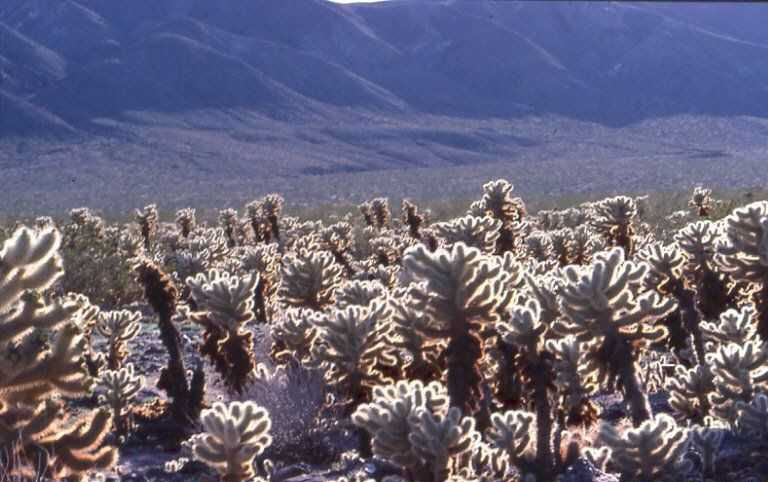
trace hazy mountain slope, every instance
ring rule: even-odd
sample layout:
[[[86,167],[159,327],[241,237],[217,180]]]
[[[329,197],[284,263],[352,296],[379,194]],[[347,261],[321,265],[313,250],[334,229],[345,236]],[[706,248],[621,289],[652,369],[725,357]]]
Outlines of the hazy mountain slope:
[[[37,43],[1,22],[0,23],[0,87],[4,88],[9,91],[20,93],[34,92],[65,76],[67,64],[66,60],[53,51]]]
[[[335,63],[313,54],[276,43],[242,35],[237,35],[219,28],[188,17],[167,20],[154,26],[145,35],[161,34],[170,32],[187,37],[258,69],[264,69],[272,79],[302,95],[331,105],[397,109],[403,108],[404,104],[391,93]]]
[[[10,0],[0,8],[3,47],[0,57],[6,91],[24,95],[30,102],[87,131],[92,119],[138,111],[164,113],[189,112],[201,109],[245,109],[272,116],[318,115],[333,116],[350,108],[387,113],[437,114],[466,118],[513,118],[518,116],[552,114],[611,125],[623,125],[654,117],[693,113],[713,115],[768,115],[768,51],[753,16],[738,15],[741,20],[717,20],[716,11],[724,18],[741,7],[722,5],[688,10],[643,4],[571,2],[498,2],[467,0],[396,0],[381,3],[341,5],[321,0],[136,0],[129,3],[94,0]]]
[[[766,115],[765,104],[753,104],[758,98],[767,100],[768,72],[768,50],[733,38],[722,37],[661,14],[654,5],[608,4],[596,6],[584,3],[561,9],[556,3],[525,3],[518,5],[478,2],[495,17],[538,42],[561,61],[571,72],[599,93],[596,114],[609,123],[613,118],[618,124],[648,118],[685,113],[704,113],[718,115],[749,113],[753,115]],[[721,5],[721,15],[741,7]]]
[[[10,4],[4,9],[0,6],[0,15],[9,26],[43,46],[58,53],[72,63],[80,63],[99,58],[103,55],[105,46],[113,45],[117,40],[112,27],[99,15],[76,1],[68,0],[35,0],[29,1],[7,0]]]
[[[120,58],[86,65],[40,95],[40,102],[61,116],[86,120],[94,117],[117,116],[128,111],[184,112],[205,109],[249,108],[279,117],[292,115],[312,108],[307,101],[242,61],[186,37],[174,34],[163,33],[149,36]]]
[[[724,11],[722,3],[712,2],[660,2],[641,5],[645,9],[657,11],[692,27],[699,28],[721,35],[748,42],[768,45],[768,28],[766,28],[766,19],[768,19],[768,5],[760,2],[743,2]]]
[[[257,189],[308,183],[319,189],[320,181],[351,176],[362,180],[368,171],[425,169],[446,170],[508,164],[510,174],[529,172],[545,160],[564,171],[546,173],[568,184],[567,166],[604,166],[619,158],[662,163],[662,159],[684,159],[688,170],[680,175],[695,176],[695,163],[765,158],[768,111],[768,35],[760,22],[768,7],[723,4],[692,7],[652,3],[449,0],[395,0],[379,3],[341,5],[324,0],[3,0],[0,4],[0,163],[3,179],[23,186],[37,182],[34,192],[14,191],[21,203],[34,203],[46,189],[56,189],[64,173],[78,172],[77,180],[61,191],[84,204],[98,184],[99,196],[117,201],[135,191],[178,202],[189,188],[207,199],[218,186],[238,184],[241,193],[252,179]],[[346,186],[352,192],[363,195],[360,187]]]
[[[379,37],[396,46],[404,58],[389,75],[377,73],[371,74],[382,84],[397,92],[404,90],[403,79],[407,82],[412,71],[427,73],[432,79],[411,84],[409,101],[422,105],[428,110],[459,115],[488,116],[513,116],[531,112],[564,112],[575,115],[584,114],[587,91],[570,74],[559,61],[534,42],[485,16],[473,14],[473,5],[448,2],[394,2],[384,8],[374,5],[354,6],[356,11]],[[453,95],[450,101],[443,100],[446,92],[456,92],[456,85],[463,95]]]
[[[23,99],[13,94],[0,89],[0,138],[5,136],[28,137],[38,137],[42,136],[47,139],[61,139],[70,137],[76,133],[76,129],[59,118]]]

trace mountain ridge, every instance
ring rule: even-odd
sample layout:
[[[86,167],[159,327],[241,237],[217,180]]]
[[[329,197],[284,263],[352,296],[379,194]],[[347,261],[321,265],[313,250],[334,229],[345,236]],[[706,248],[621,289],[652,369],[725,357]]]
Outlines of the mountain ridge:
[[[306,176],[335,176],[390,169],[452,169],[463,166],[544,161],[608,163],[615,158],[657,156],[740,158],[748,151],[759,157],[766,132],[761,119],[768,119],[768,34],[759,28],[759,18],[768,18],[768,5],[706,5],[693,8],[671,4],[446,0],[394,0],[378,3],[336,4],[322,0],[135,0],[129,3],[94,0],[6,0],[0,8],[0,162],[52,169],[81,169],[103,182],[109,171],[137,176],[137,184],[182,177],[191,183],[229,183],[231,176],[264,178],[306,180]],[[639,125],[666,125],[659,133],[634,139]],[[5,169],[6,180],[28,182],[30,171]],[[62,187],[72,199],[81,199],[87,187],[76,183]],[[57,175],[39,174],[40,189],[54,187]],[[702,139],[695,129],[718,133],[719,139]]]
[[[328,106],[443,115],[472,118],[509,117],[532,114],[552,114],[609,125],[626,125],[648,118],[697,112],[710,115],[768,115],[767,80],[768,38],[749,31],[744,39],[700,8],[686,21],[683,10],[639,4],[565,4],[542,2],[426,1],[400,0],[370,4],[335,4],[322,0],[207,0],[140,0],[127,6],[90,0],[9,0],[9,7],[0,11],[0,36],[3,40],[2,68],[4,89],[86,131],[88,118],[105,115],[96,105],[86,111],[81,96],[68,103],[67,90],[120,92],[147,81],[141,66],[153,67],[156,82],[180,90],[165,94],[179,97],[186,110],[210,106],[253,108],[265,112],[296,109],[304,101],[286,93],[260,105],[253,89],[245,83],[185,91],[176,60],[188,59],[186,76],[192,78],[220,68],[236,79],[250,77],[265,90],[282,89]],[[163,112],[169,107],[158,100],[140,110]],[[136,106],[117,104],[108,115],[118,116]],[[252,69],[247,75],[232,64],[222,65],[227,58]],[[130,70],[109,72],[110,66],[128,63]],[[149,65],[136,60],[136,51],[143,52]],[[719,103],[710,98],[715,91],[724,99]],[[734,9],[723,4],[725,14]]]

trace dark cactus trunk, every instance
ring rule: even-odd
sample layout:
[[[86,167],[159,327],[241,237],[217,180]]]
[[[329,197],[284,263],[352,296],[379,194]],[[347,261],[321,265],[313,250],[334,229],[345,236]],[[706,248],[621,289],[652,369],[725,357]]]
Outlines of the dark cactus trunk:
[[[483,396],[481,387],[482,377],[477,365],[482,355],[482,342],[476,334],[472,333],[470,324],[462,319],[454,322],[454,331],[451,335],[449,343],[446,349],[447,361],[447,389],[451,406],[460,408],[465,415],[472,415],[479,407],[479,402]]]
[[[764,280],[762,284],[761,288],[753,294],[752,298],[757,312],[757,332],[763,342],[768,342],[768,280]]]
[[[554,478],[554,463],[552,439],[553,420],[552,415],[552,409],[548,392],[554,376],[550,367],[546,360],[541,360],[535,368],[536,375],[533,381],[533,396],[537,423],[536,462],[536,482],[552,482]]]
[[[701,267],[702,273],[698,276],[697,283],[697,290],[698,294],[697,305],[704,319],[710,320],[718,318],[720,314],[730,307],[733,307],[733,299],[724,281],[713,271],[706,266]]]
[[[642,390],[637,376],[636,365],[631,355],[630,351],[629,360],[624,361],[620,371],[620,381],[625,393],[625,400],[628,402],[630,410],[630,416],[634,427],[638,427],[645,421],[651,419],[651,411],[647,396]]]

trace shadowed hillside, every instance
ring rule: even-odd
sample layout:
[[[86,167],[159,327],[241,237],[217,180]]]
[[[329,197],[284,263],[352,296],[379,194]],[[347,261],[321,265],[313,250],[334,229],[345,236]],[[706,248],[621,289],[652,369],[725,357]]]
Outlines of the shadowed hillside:
[[[127,111],[174,112],[208,108],[243,108],[279,117],[287,112],[316,112],[341,106],[388,112],[410,112],[481,118],[552,114],[610,125],[621,125],[649,118],[689,113],[763,116],[767,114],[768,43],[753,19],[768,11],[764,5],[723,5],[689,9],[678,6],[606,3],[435,1],[399,0],[374,4],[340,5],[320,0],[257,1],[249,0],[170,0],[125,2],[29,0],[11,0],[0,11],[4,88],[86,130],[89,118],[107,116],[118,117]],[[727,20],[733,12],[740,20]]]
[[[129,3],[94,0],[5,0],[0,6],[0,156],[4,166],[76,167],[89,159],[120,177],[125,165],[139,184],[152,185],[159,177],[183,178],[193,182],[215,182],[259,178],[255,185],[269,184],[276,176],[338,175],[384,169],[433,168],[547,160],[603,163],[610,159],[673,156],[696,159],[703,150],[722,160],[760,156],[766,133],[762,119],[768,116],[768,37],[759,20],[768,16],[766,5],[697,5],[434,0],[394,0],[382,3],[341,5],[321,0],[137,0]],[[636,135],[655,123],[665,126],[659,133]],[[45,174],[36,187],[47,189]]]

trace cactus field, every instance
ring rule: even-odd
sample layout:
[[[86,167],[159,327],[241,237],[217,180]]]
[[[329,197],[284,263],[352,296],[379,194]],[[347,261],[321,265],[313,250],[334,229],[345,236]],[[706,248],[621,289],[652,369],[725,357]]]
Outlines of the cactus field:
[[[517,195],[511,182],[501,179],[477,186],[475,199],[438,209],[427,203],[374,198],[354,208],[318,213],[291,211],[290,201],[275,193],[204,217],[192,206],[170,214],[151,204],[120,220],[103,218],[95,209],[79,208],[56,218],[7,219],[0,227],[0,482],[44,481],[401,482],[764,482],[768,480],[768,199],[750,192],[726,199],[702,186],[664,203],[649,196],[623,195],[536,208]]]

